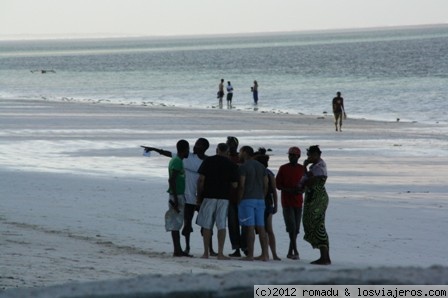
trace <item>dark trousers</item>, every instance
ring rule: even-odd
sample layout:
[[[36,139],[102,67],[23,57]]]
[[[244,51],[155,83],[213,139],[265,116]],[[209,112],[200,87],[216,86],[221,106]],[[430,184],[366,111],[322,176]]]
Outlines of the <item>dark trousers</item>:
[[[238,206],[237,204],[229,203],[228,216],[228,223],[229,237],[231,242],[232,248],[232,249],[236,250],[237,249],[241,249],[243,250],[247,248],[247,243],[245,233],[241,229],[239,224],[238,213]]]

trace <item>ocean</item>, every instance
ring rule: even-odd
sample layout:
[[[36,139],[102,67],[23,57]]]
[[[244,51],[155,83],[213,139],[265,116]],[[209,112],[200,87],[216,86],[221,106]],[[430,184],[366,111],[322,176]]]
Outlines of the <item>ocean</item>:
[[[448,25],[435,26],[357,30],[259,34],[247,35],[172,37],[150,38],[111,38],[68,40],[0,41],[0,98],[35,99],[85,101],[143,105],[164,105],[200,108],[218,108],[216,95],[220,79],[231,82],[234,88],[233,104],[235,109],[263,112],[291,113],[322,116],[326,113],[331,114],[331,100],[339,90],[345,100],[346,111],[349,117],[391,121],[401,120],[428,123],[448,123]],[[254,108],[250,89],[255,79],[259,85],[259,105]],[[55,71],[42,73],[41,69]]]

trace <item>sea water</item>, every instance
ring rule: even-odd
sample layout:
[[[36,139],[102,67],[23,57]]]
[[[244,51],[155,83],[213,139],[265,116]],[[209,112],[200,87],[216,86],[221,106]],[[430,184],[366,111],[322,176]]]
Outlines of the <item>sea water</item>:
[[[332,114],[331,101],[337,91],[342,92],[348,117],[392,121],[413,121],[431,123],[448,123],[448,25],[423,27],[311,32],[256,34],[252,35],[202,36],[151,38],[111,38],[76,40],[0,41],[0,98],[89,101],[144,105],[172,105],[181,107],[218,108],[217,95],[219,80],[231,81],[234,89],[233,103],[234,109],[253,111],[321,115]],[[254,108],[250,87],[256,79],[259,85],[259,105]],[[41,70],[55,70],[43,74]]]

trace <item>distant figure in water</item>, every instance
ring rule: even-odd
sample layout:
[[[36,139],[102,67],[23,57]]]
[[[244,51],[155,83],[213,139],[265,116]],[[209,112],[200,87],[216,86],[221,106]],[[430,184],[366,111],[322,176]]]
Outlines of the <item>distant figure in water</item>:
[[[227,90],[227,108],[230,109],[232,108],[232,104],[233,92],[233,86],[232,86],[230,81],[227,82],[228,84],[226,88]]]
[[[332,104],[334,117],[335,119],[335,125],[336,131],[342,131],[342,122],[343,118],[346,119],[346,115],[344,107],[344,100],[342,96],[341,98],[341,92],[337,92],[337,96],[333,98]],[[338,129],[338,125],[339,123],[339,127]]]
[[[218,87],[218,90],[217,97],[219,100],[219,107],[222,108],[222,103],[224,95],[224,79],[221,79],[220,83]]]
[[[254,84],[252,88],[251,86],[251,90],[253,94],[253,96],[254,104],[257,105],[258,103],[258,84],[256,80],[254,80]]]

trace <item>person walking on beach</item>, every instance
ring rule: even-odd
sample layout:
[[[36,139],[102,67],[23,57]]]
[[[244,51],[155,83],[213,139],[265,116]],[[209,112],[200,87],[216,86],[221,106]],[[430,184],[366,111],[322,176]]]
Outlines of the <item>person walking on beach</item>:
[[[183,160],[183,164],[185,171],[186,186],[185,191],[184,225],[182,230],[182,234],[185,238],[186,246],[185,251],[188,255],[190,251],[190,235],[193,231],[192,222],[196,208],[197,210],[196,202],[197,182],[199,177],[198,170],[206,156],[206,152],[209,147],[209,141],[204,138],[198,138],[193,148],[193,153],[189,153]],[[145,152],[154,151],[164,156],[173,157],[173,152],[152,147],[145,147]],[[213,247],[210,243],[210,255],[217,255],[213,250]]]
[[[255,79],[253,85],[251,88],[251,90],[253,94],[254,105],[257,105],[258,103],[258,83]]]
[[[191,256],[182,250],[180,242],[180,234],[179,232],[183,225],[184,213],[185,198],[184,194],[185,190],[185,172],[182,160],[188,155],[189,149],[189,143],[185,140],[179,140],[176,145],[177,151],[177,155],[170,160],[168,168],[169,174],[169,186],[168,190],[169,196],[169,208],[165,215],[165,225],[166,231],[171,231],[174,250],[173,255],[175,257]]]
[[[280,166],[276,178],[276,186],[281,192],[281,202],[283,210],[283,215],[287,232],[290,240],[287,258],[297,260],[299,259],[299,253],[297,247],[297,237],[300,231],[300,226],[301,222],[303,198],[302,193],[298,193],[298,186],[305,172],[305,168],[298,161],[301,155],[301,150],[297,147],[290,147],[288,153],[289,163]]]
[[[226,88],[227,90],[227,108],[230,109],[232,108],[233,89],[233,86],[232,86],[230,81],[226,82],[228,83]]]
[[[318,248],[320,251],[320,258],[310,263],[312,264],[323,265],[330,265],[331,261],[329,253],[329,238],[325,226],[325,216],[329,200],[329,198],[325,188],[325,184],[327,179],[327,170],[326,163],[322,160],[320,146],[310,146],[307,150],[307,154],[308,158],[304,161],[305,174],[298,186],[305,191],[305,198],[303,215],[304,239],[311,244],[313,248]],[[309,169],[306,168],[311,165]]]
[[[203,228],[203,233],[204,253],[202,258],[209,258],[209,245],[211,238],[211,232],[215,222],[218,229],[218,259],[223,260],[230,259],[223,254],[224,243],[226,236],[226,225],[231,187],[236,189],[238,180],[238,166],[228,158],[229,147],[224,142],[217,145],[216,155],[205,159],[198,171],[200,175],[198,180],[197,197],[197,203],[200,207],[197,219],[197,224]]]
[[[343,118],[346,119],[346,115],[344,105],[344,100],[342,96],[341,98],[341,92],[337,92],[337,96],[333,98],[332,103],[333,112],[335,120],[335,127],[337,132],[339,128],[340,133],[342,130],[342,122]],[[338,125],[339,123],[339,127],[338,129]]]
[[[255,229],[257,229],[260,241],[262,252],[260,260],[265,261],[269,261],[268,246],[268,242],[265,229],[264,217],[265,207],[265,203],[264,199],[267,192],[268,184],[268,180],[264,166],[253,158],[254,152],[253,148],[249,146],[243,146],[240,150],[240,159],[243,163],[239,168],[239,176],[238,192],[239,202],[238,211],[239,221],[246,234],[248,255],[243,259],[251,261],[254,260]]]
[[[224,90],[224,79],[221,79],[221,80],[218,86],[218,91],[217,95],[219,102],[219,106],[221,109],[223,104]]]
[[[245,235],[244,231],[242,231],[239,223],[238,214],[238,191],[235,189],[231,189],[228,214],[228,224],[229,236],[232,248],[235,251],[228,256],[233,257],[241,257],[241,250],[247,252],[247,247]],[[229,158],[234,164],[239,165],[240,163],[239,155],[238,151],[239,141],[236,137],[232,136],[228,136],[226,143],[229,147]]]
[[[265,214],[264,212],[265,227],[267,234],[269,246],[271,250],[272,254],[274,260],[282,260],[277,256],[276,245],[276,240],[273,228],[272,221],[273,215],[277,213],[278,207],[278,198],[276,189],[276,185],[275,176],[272,171],[268,167],[269,155],[266,154],[266,149],[260,148],[255,154],[255,160],[259,161],[266,169],[266,173],[268,178],[268,189],[267,193],[265,197]]]

